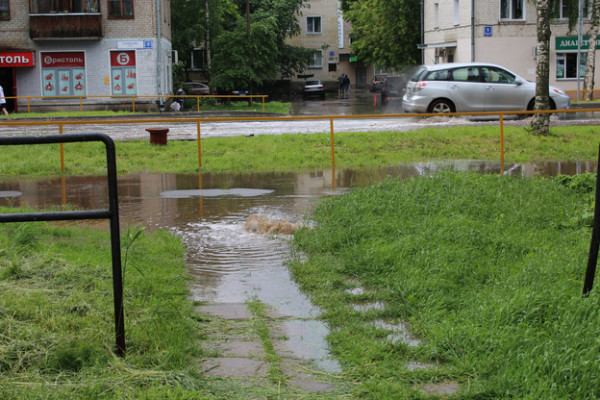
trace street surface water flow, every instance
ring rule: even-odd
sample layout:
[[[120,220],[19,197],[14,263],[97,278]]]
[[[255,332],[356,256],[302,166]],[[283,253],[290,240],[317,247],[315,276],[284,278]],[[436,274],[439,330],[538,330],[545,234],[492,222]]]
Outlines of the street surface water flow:
[[[194,279],[191,283],[191,296],[193,300],[212,303],[242,303],[249,300],[259,300],[289,318],[285,323],[289,338],[287,346],[299,359],[314,360],[319,367],[328,371],[339,371],[339,365],[329,355],[325,338],[328,333],[327,325],[316,319],[320,312],[300,290],[292,280],[286,264],[290,257],[289,237],[270,237],[245,230],[245,223],[251,215],[264,215],[275,221],[299,222],[323,198],[348,192],[351,188],[368,186],[382,181],[389,176],[405,179],[429,174],[445,168],[476,171],[482,173],[499,173],[500,164],[463,160],[446,163],[418,163],[364,171],[340,171],[335,174],[336,190],[331,190],[333,175],[330,171],[315,171],[311,173],[216,174],[204,173],[200,175],[156,174],[136,174],[120,177],[118,181],[119,209],[122,230],[143,226],[150,230],[166,229],[181,237],[187,248],[187,262]],[[0,205],[23,206],[36,208],[57,207],[68,204],[83,209],[108,209],[106,176],[78,176],[73,177],[30,180],[15,180],[5,179],[0,182]],[[596,170],[596,162],[562,162],[505,166],[508,174],[526,176],[582,173]],[[105,221],[88,222],[107,226]]]
[[[455,125],[464,125],[471,126],[493,124],[498,124],[498,117],[480,117],[476,120],[465,117],[405,117],[385,118],[391,114],[402,114],[401,101],[395,100],[382,106],[381,95],[364,89],[351,90],[349,98],[339,98],[335,95],[329,96],[326,100],[312,99],[304,100],[298,99],[290,101],[292,108],[290,118],[297,116],[307,116],[316,117],[336,116],[349,117],[334,120],[334,132],[405,131],[434,127],[443,127]],[[245,121],[201,122],[201,138],[240,136],[277,135],[288,133],[330,133],[330,122],[328,118],[313,120],[294,120],[286,119],[273,121]],[[147,128],[157,127],[157,123],[149,119],[132,124],[104,124],[99,121],[95,124],[77,125],[63,125],[63,133],[70,134],[96,132],[106,133],[115,140],[148,140],[149,136]],[[197,122],[178,122],[160,123],[160,125],[169,128],[168,140],[196,140],[198,136]],[[46,126],[2,126],[0,136],[59,134],[58,124]],[[598,116],[592,113],[579,112],[552,116],[553,124],[583,124],[596,125]],[[161,114],[159,118],[202,118],[203,114],[166,112]],[[510,120],[507,116],[505,125],[527,125],[527,120]],[[371,115],[377,115],[377,118],[367,118]]]

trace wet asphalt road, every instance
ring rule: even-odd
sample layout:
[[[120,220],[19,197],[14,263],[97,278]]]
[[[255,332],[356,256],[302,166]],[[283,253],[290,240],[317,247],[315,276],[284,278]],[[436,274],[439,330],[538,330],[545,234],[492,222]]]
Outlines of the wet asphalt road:
[[[234,117],[235,121],[200,121],[200,137],[256,136],[266,134],[275,135],[289,133],[315,133],[330,132],[331,128],[329,116],[334,116],[334,132],[389,131],[387,130],[406,131],[430,127],[442,127],[454,125],[498,124],[497,118],[475,121],[466,117],[402,117],[401,101],[392,101],[382,107],[380,94],[371,93],[365,89],[351,91],[349,97],[341,97],[336,94],[329,95],[326,100],[314,99],[292,101],[292,110],[289,116],[270,115],[274,120],[251,120],[264,117],[264,113],[236,113],[235,115],[204,112],[177,113],[169,112],[149,116],[132,123],[113,118],[112,122],[101,121],[84,124],[64,124],[63,133],[79,133],[100,132],[108,134],[115,140],[127,140],[148,139],[149,135],[146,129],[152,127],[165,127],[169,129],[168,140],[195,140],[199,136],[197,118],[215,118],[230,119]],[[51,125],[37,126],[0,126],[0,136],[59,134],[58,122],[66,119],[53,119]],[[583,112],[551,117],[554,124],[576,124],[597,125],[599,121],[595,115]],[[527,125],[527,120],[507,121],[506,125]],[[294,119],[296,118],[315,118],[313,119]],[[182,122],[172,121],[176,119]]]

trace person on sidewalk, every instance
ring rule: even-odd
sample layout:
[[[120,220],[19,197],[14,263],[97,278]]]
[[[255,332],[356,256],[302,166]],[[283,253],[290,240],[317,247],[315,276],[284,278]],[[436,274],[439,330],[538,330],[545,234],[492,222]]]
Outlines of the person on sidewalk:
[[[177,96],[182,96],[180,97],[178,97],[176,101],[179,105],[179,110],[177,111],[183,111],[184,107],[185,97],[184,97],[186,94],[182,86],[180,85],[176,93]]]
[[[6,101],[3,89],[3,88],[0,84],[0,108],[1,112],[5,115],[8,115],[8,111],[6,107]]]

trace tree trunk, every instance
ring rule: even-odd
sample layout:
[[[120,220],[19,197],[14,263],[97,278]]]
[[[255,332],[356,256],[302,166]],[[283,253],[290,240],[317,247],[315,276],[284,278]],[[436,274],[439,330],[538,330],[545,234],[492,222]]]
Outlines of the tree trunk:
[[[550,37],[551,33],[550,28],[550,13],[549,0],[536,0],[537,22],[537,48],[536,71],[536,88],[535,105],[534,110],[549,110],[549,57]],[[536,113],[533,117],[530,127],[531,132],[538,135],[549,135],[549,128],[550,114],[546,113]]]
[[[586,70],[584,83],[585,99],[589,101],[593,100],[594,81],[595,67],[596,43],[600,29],[600,0],[592,0],[592,14],[591,25],[589,33],[590,38],[586,62]]]

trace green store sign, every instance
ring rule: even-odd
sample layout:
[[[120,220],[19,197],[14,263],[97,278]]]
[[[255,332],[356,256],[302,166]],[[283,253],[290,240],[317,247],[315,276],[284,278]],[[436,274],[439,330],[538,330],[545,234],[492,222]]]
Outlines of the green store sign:
[[[575,36],[570,36],[566,37],[556,37],[556,51],[578,50],[577,41],[578,43],[578,38]],[[581,49],[586,51],[589,47],[589,36],[583,36]],[[600,37],[596,42],[596,49],[600,49]]]

